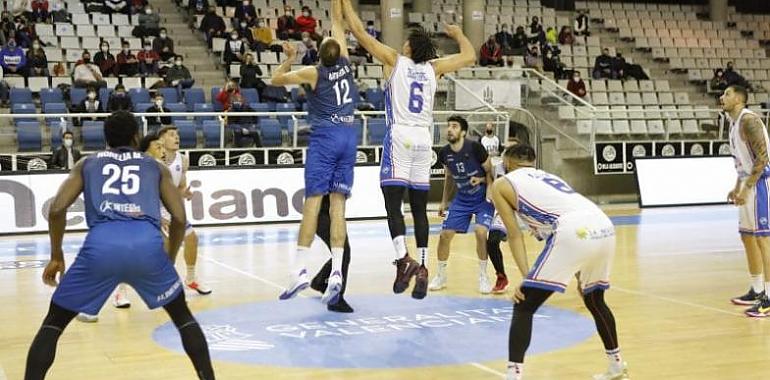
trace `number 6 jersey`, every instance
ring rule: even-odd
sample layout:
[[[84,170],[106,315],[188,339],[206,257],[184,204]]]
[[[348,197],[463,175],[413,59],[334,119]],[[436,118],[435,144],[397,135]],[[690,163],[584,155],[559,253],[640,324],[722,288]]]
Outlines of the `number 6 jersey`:
[[[409,58],[399,55],[387,83],[385,92],[387,124],[394,125],[429,128],[433,126],[433,114],[434,96],[437,88],[435,73],[432,63],[428,62],[417,64]]]

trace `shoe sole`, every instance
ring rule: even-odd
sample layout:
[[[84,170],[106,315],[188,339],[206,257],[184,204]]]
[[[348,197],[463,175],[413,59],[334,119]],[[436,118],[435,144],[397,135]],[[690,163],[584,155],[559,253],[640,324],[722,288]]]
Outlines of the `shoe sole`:
[[[212,293],[212,290],[206,291],[208,292],[204,291],[194,288],[188,286],[187,288],[191,290],[196,292],[201,295],[208,295]]]
[[[734,305],[741,306],[752,306],[757,303],[755,302],[757,301],[746,301],[731,299],[731,303]]]
[[[494,294],[502,294],[507,292],[508,286],[505,287],[501,289],[492,289],[491,293]]]
[[[438,291],[442,290],[446,288],[446,285],[442,285],[439,287],[429,287],[429,290],[432,291]]]
[[[285,291],[280,295],[279,296],[279,300],[287,300],[293,298],[299,293],[309,287],[309,283],[305,281],[305,283],[300,284],[290,291]]]
[[[409,286],[411,282],[412,277],[414,277],[419,269],[419,265],[413,264],[409,267],[414,269],[408,269],[405,275],[405,281],[398,281],[398,276],[393,285],[393,292],[396,294],[400,294],[404,292]]]

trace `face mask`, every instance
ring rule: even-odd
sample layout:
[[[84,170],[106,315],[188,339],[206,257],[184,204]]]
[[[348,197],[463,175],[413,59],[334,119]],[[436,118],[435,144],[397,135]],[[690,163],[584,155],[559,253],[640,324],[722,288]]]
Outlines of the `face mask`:
[[[289,11],[286,11],[285,14],[286,16],[291,17],[292,15],[293,14]]]
[[[243,22],[241,23],[240,24],[241,28],[243,29],[247,27],[247,23]]]
[[[68,138],[63,140],[63,145],[68,148],[70,148],[72,146],[73,142],[73,140]]]
[[[161,38],[165,39],[167,36],[167,34],[165,33],[161,33],[159,34],[160,38]]]
[[[130,48],[124,48],[123,51],[124,54],[128,55],[130,50],[128,49]]]
[[[163,103],[163,100],[157,100],[156,99],[155,104],[158,108],[162,107]]]
[[[242,6],[246,7],[250,4],[249,3],[248,1],[245,1],[241,3],[244,5]]]
[[[303,37],[302,41],[306,43],[310,41],[310,38],[308,37]]]
[[[304,17],[308,17],[310,16],[309,12],[302,12],[302,14]]]
[[[175,60],[175,65],[178,66],[182,66],[182,62],[181,60],[177,60],[176,62]]]
[[[233,102],[232,105],[235,108],[240,108],[242,104],[243,103],[237,102]]]
[[[101,49],[102,52],[106,52],[108,51],[108,47],[104,46],[102,46]]]
[[[150,14],[152,14],[152,9],[147,9],[146,8],[145,13],[149,15]]]
[[[232,40],[236,40],[238,39],[238,35],[234,34],[232,36],[231,34],[231,38]]]
[[[502,31],[502,32],[507,33],[508,31],[508,29],[507,28],[503,28]]]
[[[40,45],[36,43],[32,45],[33,49],[39,49],[40,47]]]
[[[94,93],[90,93],[87,95],[89,100],[93,100],[96,99],[96,94]]]
[[[152,49],[151,46],[146,46],[143,48],[147,51],[150,51]]]
[[[370,25],[366,27],[368,28],[366,29],[370,30],[374,30],[374,26]]]
[[[574,82],[578,82],[580,81],[580,77],[576,76],[574,76],[573,79]]]
[[[263,28],[264,27],[264,23],[262,22],[260,22],[256,25],[260,28]]]

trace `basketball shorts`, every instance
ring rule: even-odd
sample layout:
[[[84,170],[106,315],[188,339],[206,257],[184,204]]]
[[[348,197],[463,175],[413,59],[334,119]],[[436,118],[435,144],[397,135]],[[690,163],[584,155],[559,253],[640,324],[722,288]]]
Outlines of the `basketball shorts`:
[[[491,222],[490,230],[500,231],[506,234],[507,234],[507,230],[501,217],[495,212],[492,223]]]
[[[746,201],[743,205],[739,206],[739,233],[754,236],[770,236],[770,227],[769,223],[770,217],[770,201],[768,189],[768,177],[763,175],[757,183],[755,187],[747,189]]]
[[[338,193],[349,196],[352,190],[358,140],[356,128],[351,125],[350,127],[342,126],[314,126],[311,133],[309,145],[307,152],[304,175],[305,183],[305,197]]]
[[[458,194],[450,205],[442,225],[442,230],[452,230],[461,233],[466,233],[470,226],[471,218],[475,217],[475,223],[488,229],[491,227],[494,214],[494,206],[490,202],[486,200],[483,191],[480,197],[467,198]]]
[[[92,227],[88,233],[81,249],[74,262],[64,275],[53,296],[52,302],[68,310],[96,315],[110,296],[118,284],[125,283],[134,288],[150,309],[163,306],[176,298],[183,289],[181,281],[163,246],[163,240],[158,227],[146,221],[117,221],[98,224]]]
[[[162,229],[162,233],[168,237],[168,230],[167,226],[170,222],[171,218],[171,214],[167,211],[165,207],[161,206],[161,218],[164,223]],[[185,238],[195,232],[193,227],[188,220],[186,221],[185,228]]]
[[[556,229],[546,240],[545,247],[536,260],[523,284],[525,286],[560,292],[564,292],[570,280],[577,272],[585,294],[597,289],[609,289],[609,274],[615,250],[615,230],[609,218],[602,213],[592,211],[585,213],[574,213],[563,215],[558,219]]]
[[[380,182],[382,186],[398,186],[427,191],[430,187],[430,171],[433,159],[432,140],[429,128],[412,126],[392,125],[387,130],[383,143],[383,154],[381,161]]]

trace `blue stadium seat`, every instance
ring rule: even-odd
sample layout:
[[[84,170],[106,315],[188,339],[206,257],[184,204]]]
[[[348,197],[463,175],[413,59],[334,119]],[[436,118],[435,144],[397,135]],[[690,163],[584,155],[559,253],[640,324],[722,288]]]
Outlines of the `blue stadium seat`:
[[[197,145],[197,137],[196,126],[195,122],[188,120],[181,120],[175,123],[175,124],[178,129],[180,140],[180,147],[189,149],[190,148],[195,148]]]
[[[65,118],[63,126],[61,117],[46,117],[46,123],[51,133],[51,142],[52,146],[59,146],[61,143],[61,134],[63,128],[71,129],[72,125],[71,119]],[[68,114],[69,112],[65,103],[47,103],[43,105],[43,110],[44,114]]]
[[[259,95],[256,89],[252,88],[242,88],[241,90],[241,94],[245,103],[249,104],[252,103],[256,103],[260,101]]]
[[[52,103],[64,103],[62,92],[57,88],[44,88],[40,90],[40,98],[41,104]]]
[[[99,91],[99,99],[102,111],[106,111],[108,110],[107,106],[108,104],[109,98],[113,90],[110,88],[100,88]]]
[[[278,121],[274,119],[264,119],[260,121],[259,127],[261,132],[262,142],[263,146],[269,147],[280,146],[282,145],[282,129]]]
[[[276,103],[276,112],[296,112],[296,105],[293,103]],[[293,131],[293,121],[291,116],[278,116],[279,123],[286,129]]]
[[[375,109],[380,110],[384,110],[384,105],[385,99],[384,94],[382,90],[378,88],[370,88],[366,90],[366,96],[365,94],[366,101],[374,105]]]
[[[194,112],[214,112],[212,104],[206,103],[199,103],[194,105]],[[216,120],[216,116],[202,116],[194,118],[196,126],[200,129],[202,129],[203,122],[206,120]]]
[[[354,124],[354,128],[356,129],[356,133],[357,139],[356,138],[357,144],[358,145],[362,145],[363,129],[363,121],[359,119],[356,119],[353,124]]]
[[[184,103],[180,103],[176,102],[172,103],[166,102],[165,105],[169,110],[171,112],[187,112],[187,107]],[[187,117],[183,116],[175,116],[173,117],[172,118],[172,122],[176,123],[176,122],[180,121],[187,120]]]
[[[150,95],[148,90],[144,88],[130,88],[128,92],[133,104],[144,103],[150,103],[151,101]]]
[[[206,103],[205,98],[205,94],[202,88],[191,88],[184,91],[184,101],[187,106],[188,112],[193,112],[195,104]]]
[[[291,89],[290,93],[292,101],[296,103],[299,103],[299,88],[298,88],[294,87],[296,88]]]
[[[250,103],[249,105],[251,109],[255,112],[270,112],[269,105],[266,103]],[[269,116],[260,116],[256,119],[260,122],[269,118]]]
[[[383,144],[384,137],[386,132],[386,121],[383,119],[377,119],[369,118],[367,124],[368,130],[368,134],[367,145],[379,145]]]
[[[203,126],[204,146],[207,148],[215,148],[220,146],[221,133],[221,129],[219,121],[213,120],[206,120],[203,122]]]
[[[27,88],[20,88],[12,87],[9,94],[10,102],[11,104],[24,103],[33,103],[32,94],[31,90]]]
[[[169,103],[179,103],[180,101],[177,89],[175,88],[169,87],[165,87],[163,88],[159,88],[158,91],[164,98],[164,103],[168,104]]]
[[[216,112],[220,112],[223,111],[223,105],[219,103],[216,99],[218,94],[220,93],[221,89],[220,87],[212,87],[210,91],[210,97],[212,105],[213,103],[213,108]]]
[[[139,113],[144,112],[149,108],[153,106],[153,104],[151,103],[133,103],[133,111]]]
[[[36,106],[32,103],[16,103],[11,105],[11,112],[14,114],[37,114]],[[36,121],[36,118],[24,118],[22,119],[15,119],[18,121]]]
[[[81,130],[84,144],[84,150],[103,150],[106,146],[104,134],[103,121],[84,121],[83,126]]]
[[[68,114],[69,110],[64,103],[47,103],[43,105],[43,114]],[[47,117],[45,121],[59,121],[60,117]]]
[[[39,123],[35,121],[21,121],[16,123],[18,147],[19,151],[42,151],[42,134],[40,128]]]
[[[70,104],[73,105],[77,105],[81,103],[86,97],[87,93],[86,89],[82,88],[78,88],[72,87],[70,89]]]

